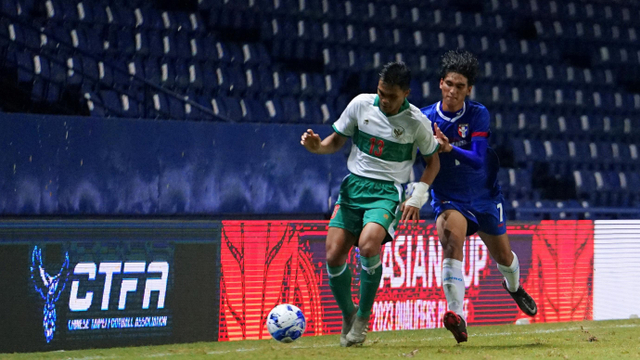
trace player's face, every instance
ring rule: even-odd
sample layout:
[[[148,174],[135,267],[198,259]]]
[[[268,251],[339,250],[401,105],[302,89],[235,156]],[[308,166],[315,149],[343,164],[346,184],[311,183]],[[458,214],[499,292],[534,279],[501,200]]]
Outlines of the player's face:
[[[443,110],[453,112],[460,110],[463,106],[466,97],[470,94],[472,87],[468,85],[468,81],[466,77],[458,73],[450,72],[440,82],[440,88],[442,92],[442,96]]]
[[[379,99],[379,107],[385,114],[390,115],[395,115],[397,114],[405,99],[409,94],[410,90],[403,91],[398,85],[389,85],[379,80],[377,92]]]

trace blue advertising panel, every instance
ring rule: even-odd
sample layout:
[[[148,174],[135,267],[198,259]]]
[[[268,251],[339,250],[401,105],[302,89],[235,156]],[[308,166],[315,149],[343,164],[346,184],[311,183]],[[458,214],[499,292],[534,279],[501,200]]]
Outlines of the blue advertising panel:
[[[133,119],[71,117],[15,114],[0,114],[0,215],[170,215],[174,214],[227,216],[234,214],[329,214],[330,187],[335,187],[346,173],[346,158],[344,152],[323,156],[311,154],[300,145],[300,137],[308,126],[288,124],[232,124],[208,122],[156,121]],[[330,125],[317,125],[313,129],[324,138],[332,132]]]

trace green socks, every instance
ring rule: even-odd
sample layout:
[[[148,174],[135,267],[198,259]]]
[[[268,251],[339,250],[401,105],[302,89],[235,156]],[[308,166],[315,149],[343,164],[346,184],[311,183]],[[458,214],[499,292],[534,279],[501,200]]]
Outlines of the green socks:
[[[357,315],[362,318],[370,316],[375,297],[382,275],[382,268],[379,254],[372,257],[360,257],[362,268],[361,275],[359,310]]]
[[[360,300],[358,314],[359,317],[366,317],[370,316],[376,294],[382,275],[382,268],[379,254],[372,257],[360,257],[362,268],[360,282]],[[352,314],[355,309],[351,295],[351,273],[346,262],[343,266],[331,267],[327,265],[327,269],[329,276],[329,284],[333,295],[345,319]]]
[[[327,269],[329,276],[329,284],[333,295],[344,317],[347,318],[351,315],[355,309],[352,299],[351,288],[351,282],[352,278],[350,270],[346,262],[344,265],[336,267],[331,267],[327,265]],[[379,275],[378,280],[381,279]]]

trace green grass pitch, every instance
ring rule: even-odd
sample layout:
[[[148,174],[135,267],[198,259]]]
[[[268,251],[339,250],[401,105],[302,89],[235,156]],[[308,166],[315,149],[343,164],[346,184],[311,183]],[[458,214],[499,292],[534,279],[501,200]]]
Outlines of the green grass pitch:
[[[355,348],[339,348],[338,336],[304,337],[291,344],[283,344],[270,340],[182,344],[161,346],[119,348],[22,354],[0,354],[0,359],[79,359],[86,360],[119,359],[278,359],[286,360],[293,359],[309,360],[314,359],[401,359],[407,358],[420,359],[506,359],[510,360],[525,359],[640,359],[640,319],[631,320],[597,321],[544,324],[469,327],[469,342],[458,345],[450,334],[444,329],[385,332],[370,333],[364,346]]]

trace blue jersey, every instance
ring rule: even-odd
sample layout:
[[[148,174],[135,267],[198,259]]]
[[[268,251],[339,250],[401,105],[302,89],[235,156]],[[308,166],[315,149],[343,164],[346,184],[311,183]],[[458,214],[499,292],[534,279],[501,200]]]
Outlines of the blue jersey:
[[[485,196],[495,192],[495,184],[487,184],[487,182],[495,182],[495,174],[487,174],[487,166],[476,169],[455,159],[452,153],[439,153],[441,170],[431,186],[434,196],[440,199],[454,201],[470,201],[484,195]],[[485,140],[489,137],[490,132],[489,128],[490,122],[489,112],[482,104],[472,101],[465,101],[462,109],[455,113],[443,111],[441,102],[420,109],[432,123],[437,125],[451,144],[465,150],[471,150],[472,142],[480,139]],[[487,156],[484,162],[491,161],[495,157]]]

